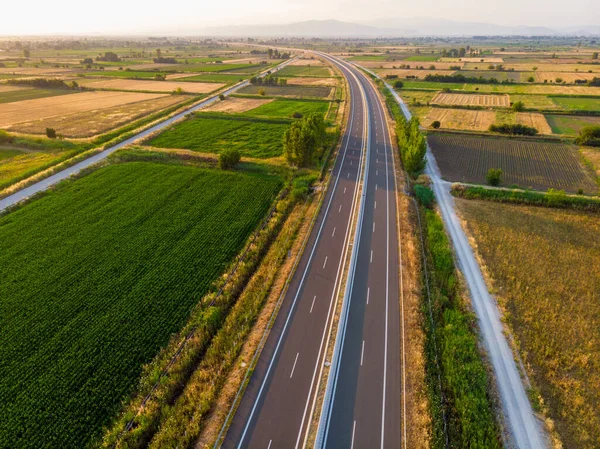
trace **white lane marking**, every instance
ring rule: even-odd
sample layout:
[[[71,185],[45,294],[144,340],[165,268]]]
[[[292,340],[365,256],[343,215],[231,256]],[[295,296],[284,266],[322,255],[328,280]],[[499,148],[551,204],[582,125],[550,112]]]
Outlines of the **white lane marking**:
[[[374,234],[375,230],[375,222],[373,222],[373,231],[372,231]]]
[[[347,176],[348,179],[350,175],[350,174],[348,171]]]
[[[378,170],[376,170],[376,175],[378,175]]]
[[[270,449],[271,448],[272,440],[272,438],[269,442],[267,449]]]
[[[377,184],[376,183],[375,188],[376,192],[378,188]]]
[[[378,208],[377,207],[377,202],[375,201],[374,205],[374,209]]]
[[[370,287],[368,287],[367,294],[367,300],[366,302],[368,306],[369,303],[370,291]]]
[[[297,362],[299,356],[299,352],[298,352],[295,358],[295,359],[292,370],[291,371],[290,378],[292,378],[294,373],[294,372]]]
[[[364,353],[365,342],[363,339],[362,343],[361,358],[361,360],[360,365],[362,366],[363,365]]]
[[[378,158],[376,158],[376,163],[378,163]]]
[[[334,237],[336,229],[336,227],[334,227],[332,234],[331,238],[332,237]]]
[[[370,259],[370,263],[372,263],[373,257],[373,250],[371,250]]]
[[[352,165],[352,160],[350,160],[350,165]]]
[[[326,256],[324,261],[323,268],[324,269],[326,265],[328,258],[328,256]]]
[[[354,421],[353,426],[352,436],[351,445],[351,449],[353,449],[354,445],[355,434],[356,422],[357,421]]]
[[[316,296],[315,294],[311,305],[310,312],[308,313],[312,313],[313,308],[315,303],[316,297]]]
[[[338,212],[341,212],[342,208],[342,205],[340,205]]]
[[[346,192],[347,187],[344,187],[344,195]]]

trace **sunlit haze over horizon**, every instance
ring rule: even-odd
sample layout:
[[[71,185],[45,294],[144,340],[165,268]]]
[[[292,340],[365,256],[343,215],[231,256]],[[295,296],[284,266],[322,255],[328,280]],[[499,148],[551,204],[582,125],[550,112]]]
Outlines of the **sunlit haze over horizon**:
[[[426,2],[417,2],[382,0],[265,0],[261,2],[230,0],[224,2],[183,0],[176,3],[153,0],[106,0],[100,3],[86,4],[73,0],[57,0],[50,2],[43,0],[35,0],[27,2],[7,2],[2,6],[3,24],[0,30],[0,35],[16,35],[123,34],[128,35],[157,33],[170,34],[192,34],[206,27],[226,25],[253,25],[282,24],[299,21],[332,19],[353,22],[363,22],[378,19],[425,17],[513,26],[521,25],[549,27],[559,29],[570,26],[597,25],[600,18],[600,0],[570,0],[567,8],[564,2],[531,0],[505,0],[501,2],[493,0],[430,0]]]

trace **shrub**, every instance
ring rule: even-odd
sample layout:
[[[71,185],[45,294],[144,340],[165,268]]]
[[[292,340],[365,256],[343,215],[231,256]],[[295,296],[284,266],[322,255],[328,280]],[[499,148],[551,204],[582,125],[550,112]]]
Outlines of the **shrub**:
[[[57,137],[57,134],[55,129],[53,128],[46,128],[46,136],[49,138],[53,139]]]
[[[235,149],[230,149],[222,152],[219,156],[219,167],[224,170],[232,169],[236,167],[240,161],[241,155],[239,151]]]
[[[431,123],[431,127],[435,129],[439,129],[441,125],[441,122],[437,120]]]
[[[530,76],[527,80],[528,82],[533,83],[535,80],[536,79],[532,76]]]
[[[525,105],[523,101],[518,101],[512,104],[512,110],[516,112],[520,112],[524,111],[525,107]]]
[[[265,96],[266,94],[266,90],[263,88],[262,88],[258,90],[258,94],[261,96]]]
[[[415,196],[418,202],[422,205],[427,208],[431,208],[434,202],[434,194],[432,190],[428,187],[421,185],[417,184],[414,188]]]
[[[292,118],[299,119],[303,117],[302,113],[301,113],[297,111],[292,114]]]
[[[492,132],[497,132],[503,134],[518,135],[535,136],[538,131],[534,128],[519,124],[502,124],[500,125],[490,125],[489,130]]]
[[[581,129],[578,137],[575,142],[579,145],[600,146],[600,126],[596,125],[594,126],[586,126]]]
[[[487,173],[486,175],[486,179],[489,185],[494,186],[498,186],[501,184],[503,172],[502,169],[498,168],[490,168]]]
[[[226,98],[224,94],[220,94],[219,97],[220,101],[224,101]]]
[[[402,81],[398,80],[394,82],[394,86],[392,86],[396,89],[402,89],[404,85]]]

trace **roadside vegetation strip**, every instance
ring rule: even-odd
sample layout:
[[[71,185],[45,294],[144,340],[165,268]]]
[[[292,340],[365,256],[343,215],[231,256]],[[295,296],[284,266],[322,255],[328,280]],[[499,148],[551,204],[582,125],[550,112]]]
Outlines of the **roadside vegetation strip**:
[[[490,168],[499,168],[503,169],[504,184],[543,190],[550,188],[562,189],[574,193],[580,189],[587,193],[596,193],[597,187],[591,175],[580,162],[576,147],[556,142],[540,142],[532,140],[472,136],[464,134],[438,133],[430,133],[428,137],[429,144],[444,178],[450,181],[467,182],[482,184],[486,183],[486,174]]]
[[[282,155],[282,137],[292,121],[278,118],[273,119],[221,113],[198,113],[177,124],[149,140],[148,145],[164,148],[179,148],[202,152],[220,153],[227,149],[238,149],[242,156],[262,158],[270,158]]]
[[[548,427],[554,431],[553,447],[563,447],[567,449],[590,449],[600,447],[600,417],[597,412],[600,401],[600,367],[597,362],[600,349],[600,303],[598,299],[600,280],[600,216],[579,210],[560,210],[512,204],[503,204],[474,200],[457,200],[457,208],[477,246],[478,251],[497,295],[532,385],[528,392],[535,410],[543,413]]]
[[[5,398],[0,421],[0,439],[6,446],[43,446],[49,440],[63,447],[82,447],[96,438],[134,386],[141,371],[140,362],[149,361],[172,333],[178,331],[199,298],[205,295],[265,213],[281,184],[279,178],[212,171],[190,167],[131,162],[102,168],[76,181],[63,183],[54,191],[0,218],[0,270],[5,281],[1,286],[3,329],[1,352],[4,363],[0,384],[0,395]],[[221,311],[207,306],[199,312],[200,322],[206,332],[213,330]],[[34,238],[26,238],[39,227],[44,226],[44,233]],[[28,358],[17,356],[28,348]]]
[[[563,191],[551,189],[547,193],[522,190],[489,188],[474,186],[468,186],[460,184],[456,184],[452,186],[451,193],[456,197],[468,199],[478,199],[496,202],[548,207],[553,208],[581,210],[591,212],[600,213],[600,198],[568,195]]]

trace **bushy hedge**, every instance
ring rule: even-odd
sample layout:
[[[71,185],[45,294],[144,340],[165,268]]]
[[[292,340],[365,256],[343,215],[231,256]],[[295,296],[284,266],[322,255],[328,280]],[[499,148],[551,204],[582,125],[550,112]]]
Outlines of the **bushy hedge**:
[[[492,124],[488,129],[492,132],[497,132],[503,134],[517,135],[534,136],[538,133],[537,129],[535,128],[520,124],[506,124],[496,125]]]

